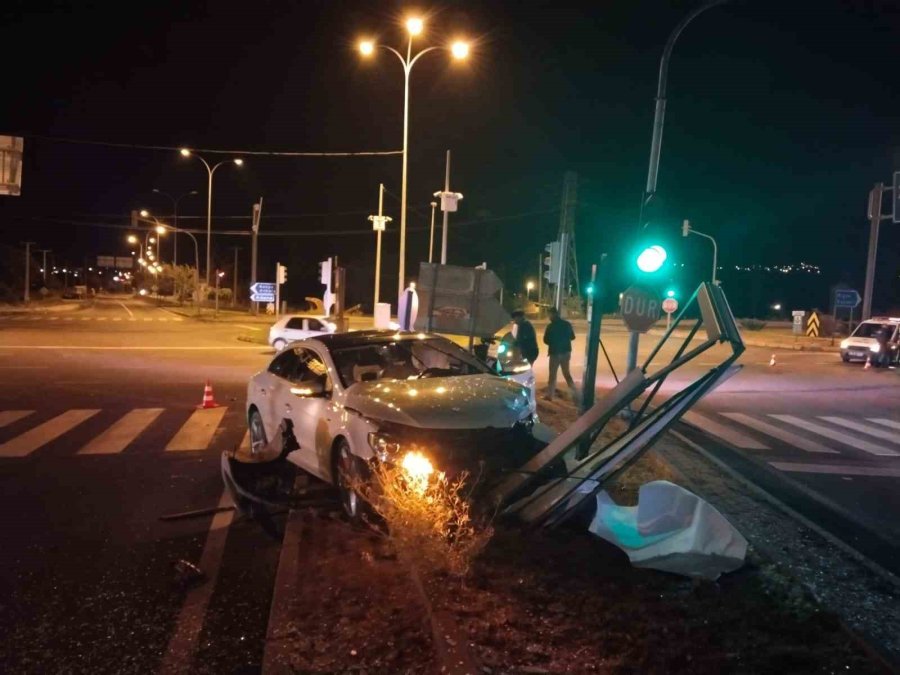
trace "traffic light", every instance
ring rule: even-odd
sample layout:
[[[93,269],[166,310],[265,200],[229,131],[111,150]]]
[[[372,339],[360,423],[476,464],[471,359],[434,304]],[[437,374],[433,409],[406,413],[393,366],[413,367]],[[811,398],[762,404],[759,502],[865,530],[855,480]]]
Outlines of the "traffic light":
[[[561,245],[559,241],[555,241],[545,245],[545,251],[549,254],[543,259],[544,265],[548,268],[542,275],[552,284],[557,284],[560,276],[561,254]]]
[[[278,263],[277,268],[276,280],[278,284],[284,284],[287,279],[287,267]]]
[[[636,267],[642,272],[650,274],[657,272],[662,268],[667,258],[667,252],[661,245],[653,244],[642,248],[636,258]]]
[[[330,289],[332,282],[332,259],[328,258],[327,260],[319,262],[320,283]]]
[[[675,298],[676,296],[676,292],[674,288],[668,288],[665,293],[666,298]]]
[[[588,296],[592,296],[595,290],[595,287],[593,283],[588,283],[587,287],[586,288],[586,292]]]
[[[682,236],[686,238],[689,234],[691,230],[691,228],[689,220],[685,219],[683,222],[682,227]]]

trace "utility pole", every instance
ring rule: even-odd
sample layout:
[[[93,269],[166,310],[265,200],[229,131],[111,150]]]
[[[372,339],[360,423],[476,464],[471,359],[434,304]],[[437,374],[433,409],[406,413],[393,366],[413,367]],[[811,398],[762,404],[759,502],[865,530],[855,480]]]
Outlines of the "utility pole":
[[[391,218],[383,215],[383,205],[384,185],[379,183],[378,215],[369,215],[368,220],[372,222],[373,229],[376,233],[376,255],[375,268],[374,293],[373,316],[380,301],[380,278],[381,262],[382,234],[386,228],[386,224],[392,220]]]
[[[578,274],[577,257],[575,247],[575,217],[577,205],[577,173],[568,170],[564,175],[559,234],[559,241],[565,243],[561,252],[561,273],[560,286],[562,291],[558,293],[559,300],[557,305],[561,307],[561,301],[568,293],[569,287],[580,288]]]
[[[251,286],[257,282],[257,265],[258,243],[258,238],[262,207],[263,199],[261,196],[258,203],[253,204],[252,215],[251,258]],[[258,302],[250,302],[250,310],[254,315],[258,314]]]
[[[47,268],[47,254],[53,251],[50,249],[40,249],[39,252],[41,252],[43,256],[43,264],[42,269],[43,281],[46,286]]]
[[[429,264],[433,262],[434,233],[435,215],[435,209],[438,203],[433,201],[431,203],[430,201],[431,211],[430,237],[429,244],[429,259],[428,257]]]
[[[232,307],[235,307],[237,293],[238,283],[238,253],[241,247],[235,246],[233,248],[234,252],[233,275],[233,288],[232,301],[231,303]]]
[[[869,194],[868,212],[867,214],[870,221],[870,232],[864,290],[863,295],[861,320],[865,321],[871,317],[872,302],[874,287],[874,282],[880,224],[882,220],[891,218],[893,216],[882,216],[882,210],[883,192],[891,191],[895,188],[886,188],[880,181],[872,189]]]
[[[26,242],[21,242],[25,247],[25,274],[24,297],[24,301],[26,304],[30,302],[30,247],[36,244],[36,242],[28,241]]]
[[[457,211],[458,206],[458,201],[463,198],[463,194],[450,191],[450,150],[447,150],[446,157],[445,182],[444,190],[434,193],[434,197],[440,197],[441,201],[440,203],[443,214],[442,244],[441,255],[441,264],[446,266],[447,262],[448,234],[448,220],[450,211]],[[404,286],[401,279],[401,287]]]

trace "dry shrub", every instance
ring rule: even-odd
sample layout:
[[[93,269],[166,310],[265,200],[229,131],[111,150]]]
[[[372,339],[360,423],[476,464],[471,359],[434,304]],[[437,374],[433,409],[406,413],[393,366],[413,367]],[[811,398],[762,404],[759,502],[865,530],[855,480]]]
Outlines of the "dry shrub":
[[[376,513],[385,521],[398,555],[411,563],[420,571],[429,576],[439,573],[447,573],[460,577],[467,575],[475,558],[487,544],[493,535],[493,529],[489,523],[476,523],[472,518],[470,504],[463,495],[467,477],[465,473],[454,479],[448,479],[443,472],[428,474],[397,464],[377,462],[372,467],[372,480],[360,490]]]

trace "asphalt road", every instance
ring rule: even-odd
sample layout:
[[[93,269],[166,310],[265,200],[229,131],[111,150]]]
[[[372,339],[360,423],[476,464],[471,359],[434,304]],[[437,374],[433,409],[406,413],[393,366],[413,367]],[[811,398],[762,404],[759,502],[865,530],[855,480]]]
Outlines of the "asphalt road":
[[[243,400],[247,378],[271,359],[271,349],[238,340],[238,336],[264,335],[265,324],[236,317],[215,323],[200,321],[130,298],[101,298],[86,308],[74,302],[31,313],[0,312],[0,558],[0,662],[8,672],[59,670],[141,671],[198,669],[217,672],[259,668],[280,543],[252,524],[222,515],[163,521],[160,516],[216,506],[222,500],[219,454],[244,442]],[[809,504],[825,505],[845,517],[840,535],[853,544],[847,530],[856,524],[889,538],[899,533],[900,389],[896,371],[843,364],[835,354],[777,351],[775,366],[769,366],[772,351],[749,347],[742,358],[743,371],[711,394],[692,413],[682,430],[691,440],[760,480],[786,479]],[[179,584],[174,562],[206,560],[204,572],[219,575],[206,597]],[[718,347],[669,379],[663,395],[719,362],[723,349]],[[625,359],[626,332],[611,324],[602,333],[612,362],[621,376]],[[207,379],[222,407],[198,412]],[[572,368],[579,379],[583,361],[583,334],[578,334]],[[597,385],[602,391],[615,381],[602,360]],[[546,382],[546,358],[536,364],[539,385]],[[642,340],[643,355],[655,340]]]

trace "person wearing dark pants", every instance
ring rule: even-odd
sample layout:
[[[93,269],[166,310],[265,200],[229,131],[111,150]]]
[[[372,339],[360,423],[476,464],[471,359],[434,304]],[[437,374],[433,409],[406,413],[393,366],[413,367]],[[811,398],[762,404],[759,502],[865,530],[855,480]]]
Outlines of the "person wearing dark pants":
[[[539,350],[534,327],[525,317],[523,310],[515,310],[510,314],[515,323],[514,337],[523,357],[528,360],[532,366],[539,356]]]
[[[561,318],[556,308],[550,308],[549,313],[550,322],[544,332],[543,341],[548,346],[549,360],[549,380],[546,400],[552,400],[555,394],[557,373],[560,368],[571,393],[573,401],[578,405],[579,401],[579,395],[570,371],[571,345],[575,338],[574,331],[571,323]]]

